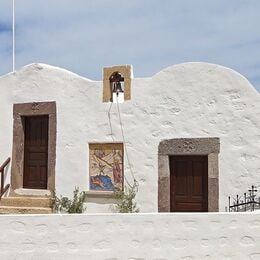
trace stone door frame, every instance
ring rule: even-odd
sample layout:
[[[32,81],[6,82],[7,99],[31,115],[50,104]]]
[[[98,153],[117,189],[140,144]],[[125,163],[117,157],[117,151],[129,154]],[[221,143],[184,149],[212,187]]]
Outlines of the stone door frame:
[[[20,194],[15,190],[23,189],[23,182],[24,160],[24,123],[23,117],[29,116],[33,116],[48,115],[49,119],[48,136],[48,165],[47,174],[48,178],[47,183],[47,190],[51,192],[55,191],[55,175],[56,153],[56,102],[35,102],[31,103],[22,103],[13,105],[13,146],[12,157],[11,180],[11,192],[13,195]]]
[[[220,151],[220,139],[216,137],[211,138],[191,138],[169,139],[161,141],[159,145],[158,156],[158,212],[170,212],[170,205],[171,201],[170,194],[170,172],[169,157],[173,155],[208,155],[208,212],[219,212],[219,174],[218,159],[218,155]]]

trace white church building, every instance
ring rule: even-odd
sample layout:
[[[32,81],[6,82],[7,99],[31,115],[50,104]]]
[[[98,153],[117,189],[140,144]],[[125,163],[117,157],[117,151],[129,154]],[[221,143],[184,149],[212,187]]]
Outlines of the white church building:
[[[140,212],[223,212],[227,210],[229,195],[242,194],[252,185],[260,186],[260,95],[246,78],[231,69],[213,64],[195,62],[180,64],[166,68],[151,77],[134,79],[132,66],[127,65],[104,68],[103,81],[95,81],[85,78],[63,69],[43,64],[30,64],[15,72],[0,77],[0,165],[10,158],[2,168],[1,194],[2,198],[0,205],[6,200],[18,200],[24,198],[37,198],[35,207],[41,207],[41,199],[51,197],[54,191],[59,195],[71,196],[75,187],[87,192],[86,205],[86,213],[108,213],[114,211],[114,202],[112,195],[115,188],[123,189],[135,180],[139,183],[136,201]]]

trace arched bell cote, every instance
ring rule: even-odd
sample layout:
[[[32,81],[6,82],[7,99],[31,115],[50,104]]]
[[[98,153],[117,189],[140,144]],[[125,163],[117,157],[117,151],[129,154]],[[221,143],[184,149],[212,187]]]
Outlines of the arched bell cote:
[[[103,70],[103,102],[108,102],[112,101],[113,97],[113,91],[123,92],[124,94],[124,101],[132,99],[131,98],[131,88],[132,70],[132,66],[130,65],[123,65],[121,66],[105,67]]]

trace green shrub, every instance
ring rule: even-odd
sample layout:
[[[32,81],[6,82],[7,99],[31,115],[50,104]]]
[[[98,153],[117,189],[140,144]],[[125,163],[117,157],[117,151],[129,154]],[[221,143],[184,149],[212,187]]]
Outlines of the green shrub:
[[[86,197],[86,193],[84,192],[79,192],[79,188],[77,187],[75,187],[75,189],[73,193],[73,198],[72,200],[67,197],[62,197],[64,196],[57,197],[55,191],[54,193],[52,207],[54,212],[63,212],[72,214],[75,213],[82,213],[85,211],[86,207],[84,206],[84,202]]]
[[[116,206],[119,213],[138,213],[139,211],[139,209],[136,204],[135,199],[137,193],[137,189],[138,185],[136,181],[135,181],[134,185],[130,187],[125,187],[125,190],[123,191],[119,189],[116,189],[114,192],[114,196],[113,196],[116,200],[117,201]]]

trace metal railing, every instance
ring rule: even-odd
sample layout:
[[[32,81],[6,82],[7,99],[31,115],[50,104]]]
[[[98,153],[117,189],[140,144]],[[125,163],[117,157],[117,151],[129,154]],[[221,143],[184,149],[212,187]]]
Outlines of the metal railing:
[[[245,192],[243,196],[236,195],[236,196],[237,197],[233,198],[233,202],[231,206],[231,199],[230,195],[228,198],[229,202],[229,212],[236,212],[249,211],[253,211],[257,209],[260,209],[260,196],[258,199],[256,195],[257,190],[255,186],[253,184],[249,190],[247,191],[250,193],[246,194]]]
[[[0,167],[1,178],[0,189],[0,201],[2,197],[5,192],[9,189],[10,185],[11,184],[4,185],[4,179],[5,167],[10,163],[11,159],[10,156]]]

